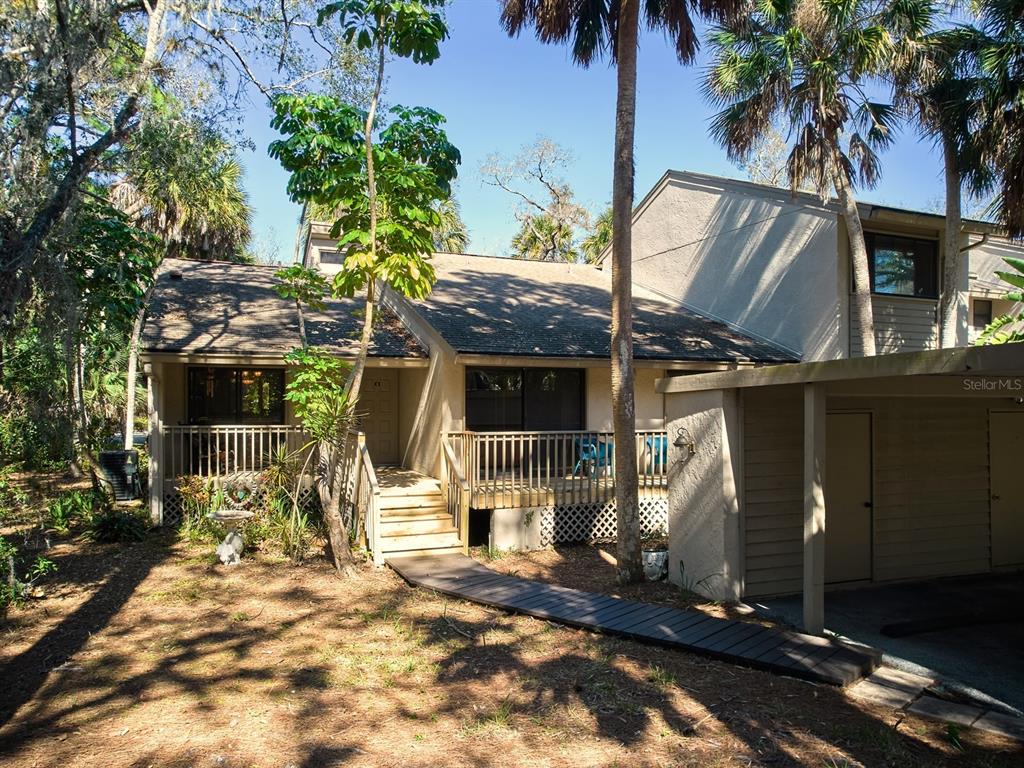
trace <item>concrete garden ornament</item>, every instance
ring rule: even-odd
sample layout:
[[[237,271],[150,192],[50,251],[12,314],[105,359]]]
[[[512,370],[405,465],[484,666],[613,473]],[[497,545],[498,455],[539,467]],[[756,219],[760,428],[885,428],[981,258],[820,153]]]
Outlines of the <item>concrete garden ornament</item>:
[[[642,561],[645,577],[649,581],[659,581],[667,578],[668,568],[668,537],[666,529],[663,525],[646,533],[641,537],[642,555]]]

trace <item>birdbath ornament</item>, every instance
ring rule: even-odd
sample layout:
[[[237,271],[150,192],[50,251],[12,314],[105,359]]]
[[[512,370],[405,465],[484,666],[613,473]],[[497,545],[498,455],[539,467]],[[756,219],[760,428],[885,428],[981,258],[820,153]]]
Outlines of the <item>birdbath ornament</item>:
[[[240,564],[241,560],[241,555],[244,549],[244,541],[237,528],[240,523],[254,516],[254,512],[241,506],[248,500],[250,492],[246,490],[231,489],[227,492],[219,488],[215,494],[213,506],[209,515],[211,519],[224,524],[229,529],[223,541],[217,547],[216,552],[223,565],[232,566]]]

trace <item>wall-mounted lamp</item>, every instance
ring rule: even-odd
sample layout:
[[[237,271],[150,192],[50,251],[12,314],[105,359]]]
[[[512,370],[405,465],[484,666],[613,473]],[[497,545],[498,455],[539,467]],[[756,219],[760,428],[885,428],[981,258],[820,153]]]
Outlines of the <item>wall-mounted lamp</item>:
[[[689,432],[685,427],[680,427],[677,431],[677,433],[673,443],[677,448],[687,448],[687,456],[693,456],[695,453],[695,442]]]

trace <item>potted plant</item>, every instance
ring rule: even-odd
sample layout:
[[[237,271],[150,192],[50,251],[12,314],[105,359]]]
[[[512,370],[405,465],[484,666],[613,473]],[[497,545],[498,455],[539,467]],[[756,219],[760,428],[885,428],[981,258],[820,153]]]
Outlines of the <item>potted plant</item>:
[[[669,553],[668,548],[668,533],[665,525],[661,525],[641,535],[642,560],[645,577],[649,581],[659,581],[667,578]]]

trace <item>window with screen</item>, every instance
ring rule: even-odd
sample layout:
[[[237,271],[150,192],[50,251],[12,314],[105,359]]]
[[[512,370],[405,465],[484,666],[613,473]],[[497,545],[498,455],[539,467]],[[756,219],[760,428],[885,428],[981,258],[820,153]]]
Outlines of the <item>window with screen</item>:
[[[344,261],[344,254],[337,250],[320,250],[319,253],[320,264],[342,265]]]
[[[991,300],[977,299],[972,299],[972,324],[973,328],[980,331],[989,325],[992,321],[993,308]]]
[[[865,232],[865,242],[868,253],[872,293],[876,294],[928,298],[938,298],[937,245],[935,241]]]
[[[207,366],[203,367],[190,367],[188,371],[188,421],[193,424],[265,424],[284,423],[284,370],[263,368],[232,368]]]
[[[572,369],[469,368],[466,373],[466,421],[468,429],[476,431],[550,431],[583,429],[583,415],[584,371]]]

